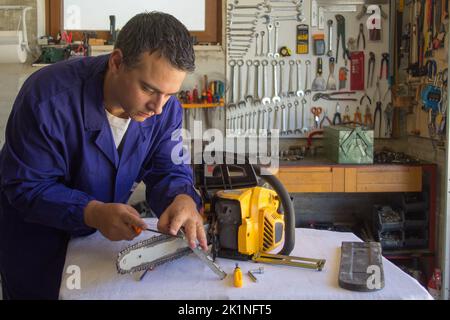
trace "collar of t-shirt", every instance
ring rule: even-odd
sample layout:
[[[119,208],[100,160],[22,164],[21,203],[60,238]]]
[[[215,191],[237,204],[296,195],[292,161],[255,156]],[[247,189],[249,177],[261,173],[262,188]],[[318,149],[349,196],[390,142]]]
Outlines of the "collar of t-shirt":
[[[108,121],[109,122],[112,133],[116,148],[120,148],[119,147],[131,121],[131,118],[126,119],[117,117],[113,115],[105,108],[106,113]]]

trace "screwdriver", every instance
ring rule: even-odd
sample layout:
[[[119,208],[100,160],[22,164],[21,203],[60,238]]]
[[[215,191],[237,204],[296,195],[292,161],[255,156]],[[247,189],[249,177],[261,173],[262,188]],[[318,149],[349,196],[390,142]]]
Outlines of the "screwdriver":
[[[140,235],[142,231],[148,231],[160,234],[168,235],[174,237],[180,238],[183,239],[183,237],[178,235],[175,235],[167,234],[157,230],[149,228],[143,229],[139,227],[133,226],[132,227],[133,229],[137,235]]]

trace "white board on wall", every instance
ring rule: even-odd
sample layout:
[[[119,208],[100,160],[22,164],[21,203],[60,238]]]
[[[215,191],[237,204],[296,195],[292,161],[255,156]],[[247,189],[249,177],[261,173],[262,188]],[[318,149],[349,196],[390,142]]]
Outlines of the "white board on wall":
[[[117,29],[121,29],[130,18],[139,13],[146,11],[159,11],[171,14],[181,21],[187,27],[189,31],[205,31],[205,0],[191,0],[187,1],[183,0],[134,0],[130,1],[116,0],[64,0],[64,28],[67,30],[109,30],[109,15],[116,15],[116,25]]]

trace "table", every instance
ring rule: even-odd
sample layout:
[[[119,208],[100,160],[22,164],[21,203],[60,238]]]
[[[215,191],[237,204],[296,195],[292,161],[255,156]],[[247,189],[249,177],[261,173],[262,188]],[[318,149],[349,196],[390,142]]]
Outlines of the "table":
[[[338,286],[338,278],[341,241],[362,241],[351,233],[342,233],[329,231],[298,228],[296,232],[296,243],[291,255],[314,258],[322,258],[327,260],[323,272],[287,266],[259,264],[249,261],[238,261],[244,275],[244,287],[238,288],[233,287],[233,272],[236,261],[218,257],[217,262],[228,275],[224,280],[220,280],[202,261],[192,254],[163,265],[148,273],[139,283],[133,275],[121,275],[117,273],[115,263],[118,252],[131,244],[152,236],[150,232],[145,232],[131,242],[124,241],[112,242],[103,237],[99,232],[84,238],[72,239],[69,244],[60,292],[60,299],[71,299],[128,300],[132,299],[189,300],[255,300],[352,299],[373,300],[400,299],[432,299],[431,295],[413,278],[383,257],[383,263],[385,278],[385,286],[382,290],[368,293],[356,292],[343,289]],[[248,270],[255,269],[262,265],[266,272],[259,276],[259,282],[254,284],[246,274]],[[73,289],[74,270],[80,270],[80,289]],[[145,219],[150,227],[155,227],[156,219]]]

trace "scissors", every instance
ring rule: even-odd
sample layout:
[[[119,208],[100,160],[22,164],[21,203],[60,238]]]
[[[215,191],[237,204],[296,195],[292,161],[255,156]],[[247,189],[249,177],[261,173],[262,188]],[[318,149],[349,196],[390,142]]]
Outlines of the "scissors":
[[[314,118],[315,128],[319,128],[320,124],[320,115],[322,114],[323,110],[321,107],[313,107],[312,106],[311,111],[314,116]]]

